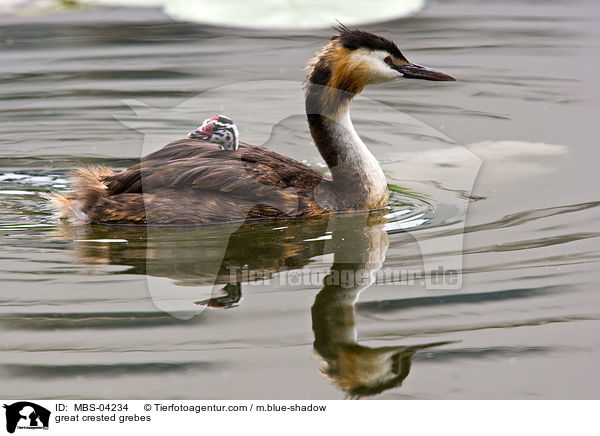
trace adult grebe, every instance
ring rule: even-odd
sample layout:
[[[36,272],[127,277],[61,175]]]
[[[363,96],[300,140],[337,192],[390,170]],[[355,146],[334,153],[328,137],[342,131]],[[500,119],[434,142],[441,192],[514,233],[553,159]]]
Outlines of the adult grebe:
[[[218,115],[205,120],[199,128],[187,134],[188,138],[200,139],[202,140],[220,145],[222,150],[236,151],[239,148],[238,131],[237,127],[233,121],[227,117],[222,115]]]
[[[331,40],[308,64],[305,105],[310,131],[315,143],[331,172],[330,178],[297,161],[262,147],[241,143],[237,151],[225,152],[200,139],[191,138],[175,141],[143,158],[140,163],[118,173],[102,167],[80,169],[76,172],[72,194],[52,196],[53,203],[61,212],[61,217],[76,223],[171,224],[195,224],[255,218],[308,217],[339,211],[376,209],[386,206],[389,200],[386,179],[377,161],[355,131],[349,116],[350,100],[367,85],[391,81],[401,77],[427,80],[446,81],[455,80],[447,74],[410,63],[392,41],[368,32],[341,27]]]

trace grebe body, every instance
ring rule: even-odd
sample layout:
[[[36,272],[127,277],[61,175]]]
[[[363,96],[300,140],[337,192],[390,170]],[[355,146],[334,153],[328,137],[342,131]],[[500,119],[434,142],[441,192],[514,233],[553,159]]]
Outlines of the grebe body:
[[[196,224],[256,218],[308,217],[339,211],[376,209],[386,206],[389,200],[386,178],[376,159],[355,131],[349,113],[351,99],[368,85],[406,78],[442,81],[455,80],[449,75],[408,62],[392,41],[370,33],[343,27],[309,63],[305,86],[305,105],[310,132],[319,151],[331,172],[330,178],[300,162],[265,148],[237,141],[237,129],[231,131],[234,141],[231,147],[224,137],[220,149],[208,140],[220,124],[227,126],[230,121],[213,117],[186,138],[168,144],[164,148],[146,156],[136,165],[117,173],[103,167],[86,168],[76,171],[72,194],[54,195],[51,199],[63,218],[78,223],[149,224]]]

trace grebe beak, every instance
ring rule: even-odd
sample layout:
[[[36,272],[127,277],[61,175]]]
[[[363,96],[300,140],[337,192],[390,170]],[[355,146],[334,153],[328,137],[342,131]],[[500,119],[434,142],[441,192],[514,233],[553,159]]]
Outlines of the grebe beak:
[[[439,81],[455,81],[456,79],[449,75],[445,73],[426,67],[415,64],[410,63],[406,65],[393,65],[392,68],[402,73],[405,78],[420,79],[424,80]]]

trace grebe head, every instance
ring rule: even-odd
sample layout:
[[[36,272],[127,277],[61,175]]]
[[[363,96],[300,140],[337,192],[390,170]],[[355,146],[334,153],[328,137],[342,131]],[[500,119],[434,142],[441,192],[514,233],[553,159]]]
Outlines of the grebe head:
[[[330,169],[332,179],[342,199],[346,193],[350,207],[355,207],[360,201],[360,207],[366,209],[374,209],[388,204],[388,189],[386,177],[377,160],[369,150],[355,130],[350,117],[350,105],[353,97],[367,85],[391,81],[399,78],[450,81],[455,79],[441,72],[411,63],[406,59],[393,41],[361,30],[352,30],[341,26],[328,44],[320,50],[308,64],[308,72],[305,83],[305,108],[311,135],[321,155]]]
[[[204,121],[200,127],[196,130],[188,133],[188,137],[203,140],[212,143],[219,144],[223,150],[237,150],[239,146],[238,131],[236,124],[232,120],[225,116],[221,115],[217,115]]]
[[[432,69],[409,62],[404,56],[394,42],[383,37],[361,30],[352,30],[340,25],[338,34],[333,35],[331,41],[308,63],[307,88],[312,84],[330,87],[333,93],[337,90],[344,91],[352,95],[360,93],[366,85],[391,81],[400,78],[442,81],[451,81],[456,80],[449,75]]]

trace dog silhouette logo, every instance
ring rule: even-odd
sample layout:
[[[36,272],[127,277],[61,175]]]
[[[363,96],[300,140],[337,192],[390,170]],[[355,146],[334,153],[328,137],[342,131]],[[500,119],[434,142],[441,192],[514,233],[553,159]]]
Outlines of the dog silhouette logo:
[[[23,402],[17,402],[10,405],[4,405],[6,416],[6,428],[9,433],[14,433],[16,429],[48,429],[50,416],[51,412],[43,407],[31,402],[21,401]]]

